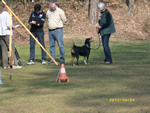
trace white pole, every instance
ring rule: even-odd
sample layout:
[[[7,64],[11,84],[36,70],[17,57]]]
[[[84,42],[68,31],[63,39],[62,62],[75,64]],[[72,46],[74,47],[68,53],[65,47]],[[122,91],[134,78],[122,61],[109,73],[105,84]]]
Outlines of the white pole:
[[[2,85],[3,84],[1,80],[1,69],[0,71],[0,85]]]

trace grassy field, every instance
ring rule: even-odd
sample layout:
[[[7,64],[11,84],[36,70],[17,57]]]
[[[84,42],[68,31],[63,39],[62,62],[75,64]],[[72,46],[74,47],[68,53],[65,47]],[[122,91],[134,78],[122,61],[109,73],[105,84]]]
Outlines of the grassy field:
[[[28,65],[24,66],[22,70],[11,70],[13,69],[3,70],[1,67],[2,79],[3,85],[0,85],[0,113],[150,113],[150,41],[142,41],[115,40],[110,42],[111,52],[112,50],[113,64],[111,65],[105,65],[100,63],[104,58],[103,50],[102,46],[97,50],[91,50],[90,59],[90,65],[84,65],[82,56],[80,59],[80,66],[71,66],[71,58],[70,49],[71,45],[70,42],[65,41],[65,52],[66,62],[65,67],[67,75],[71,81],[68,83],[65,82],[61,83],[56,83],[57,76],[60,66],[52,65],[41,65],[41,52],[39,46],[36,46],[36,54],[35,65]],[[17,46],[19,52],[21,57],[21,62],[27,62],[29,58],[29,46]],[[59,61],[59,50],[57,47],[56,52],[56,61]],[[76,43],[79,45],[83,45],[83,42],[80,41]],[[49,52],[48,43],[47,45],[47,49]],[[49,61],[48,55],[46,60]]]

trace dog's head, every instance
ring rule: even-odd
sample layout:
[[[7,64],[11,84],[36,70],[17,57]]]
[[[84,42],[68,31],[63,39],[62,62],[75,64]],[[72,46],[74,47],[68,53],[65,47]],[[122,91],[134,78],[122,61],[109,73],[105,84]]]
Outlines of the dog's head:
[[[88,44],[90,45],[91,42],[93,42],[92,36],[91,38],[87,38],[85,41],[85,45]]]
[[[77,44],[73,43],[72,48],[76,47],[76,45]]]
[[[71,54],[74,54],[75,53],[74,48],[75,46],[76,48],[76,44],[74,42],[71,48],[73,48],[71,50]]]

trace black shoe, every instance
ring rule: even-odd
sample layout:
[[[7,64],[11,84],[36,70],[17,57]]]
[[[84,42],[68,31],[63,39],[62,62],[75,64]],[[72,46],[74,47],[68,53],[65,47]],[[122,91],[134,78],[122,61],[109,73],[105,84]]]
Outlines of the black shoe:
[[[49,64],[55,64],[55,63],[50,61],[50,62],[47,63]]]
[[[20,61],[18,61],[18,65],[21,66],[25,66],[25,63],[23,63]]]
[[[60,62],[60,64],[65,64],[65,62]]]

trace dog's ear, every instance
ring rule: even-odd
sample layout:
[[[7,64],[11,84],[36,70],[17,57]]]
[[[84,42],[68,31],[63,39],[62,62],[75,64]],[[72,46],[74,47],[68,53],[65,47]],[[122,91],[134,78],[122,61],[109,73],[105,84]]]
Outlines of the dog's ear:
[[[73,43],[72,47],[75,47],[76,45],[77,44]]]
[[[91,38],[87,38],[85,41],[85,44],[89,43],[90,39]]]

